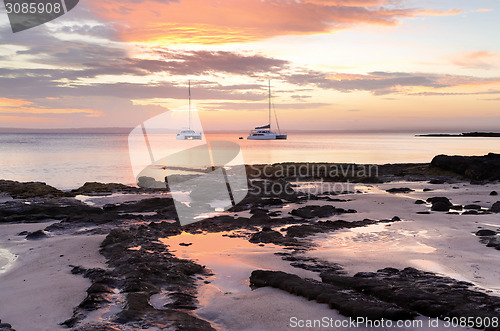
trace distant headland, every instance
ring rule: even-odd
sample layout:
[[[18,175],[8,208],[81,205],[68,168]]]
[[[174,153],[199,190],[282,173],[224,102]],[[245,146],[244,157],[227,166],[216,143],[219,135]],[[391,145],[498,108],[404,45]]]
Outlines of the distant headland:
[[[500,137],[500,133],[494,132],[467,132],[469,133],[453,134],[427,134],[417,135],[415,136],[422,137]]]

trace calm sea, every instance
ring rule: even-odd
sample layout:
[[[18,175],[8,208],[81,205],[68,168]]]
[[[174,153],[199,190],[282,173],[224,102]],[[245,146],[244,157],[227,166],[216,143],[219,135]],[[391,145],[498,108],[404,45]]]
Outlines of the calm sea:
[[[492,152],[500,153],[500,138],[469,138],[415,137],[412,133],[384,134],[304,133],[292,133],[286,141],[254,141],[240,140],[237,133],[208,134],[209,139],[216,140],[232,141],[240,144],[244,160],[248,164],[286,162],[327,162],[368,163],[372,164],[430,162],[435,155],[442,154],[465,155],[482,155]],[[127,134],[96,134],[48,133],[16,134],[0,134],[0,178],[21,181],[41,181],[61,189],[74,189],[88,181],[134,183],[134,179],[130,162]]]

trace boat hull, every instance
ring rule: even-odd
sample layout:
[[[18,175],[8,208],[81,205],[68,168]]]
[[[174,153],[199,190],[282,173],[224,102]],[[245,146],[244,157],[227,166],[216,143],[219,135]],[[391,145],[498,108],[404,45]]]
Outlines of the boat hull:
[[[261,136],[263,137],[248,136],[247,139],[248,140],[276,140],[276,137],[274,136],[265,137]]]
[[[283,134],[269,133],[265,133],[263,134],[252,134],[247,137],[248,140],[285,140],[287,139],[287,135]]]
[[[177,141],[178,140],[200,140],[202,139],[202,135],[200,134],[194,134],[186,135],[180,134],[176,136]]]

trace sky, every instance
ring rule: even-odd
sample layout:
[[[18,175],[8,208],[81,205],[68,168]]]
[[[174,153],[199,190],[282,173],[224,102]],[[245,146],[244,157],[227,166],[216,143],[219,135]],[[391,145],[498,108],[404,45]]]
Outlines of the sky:
[[[149,0],[84,0],[65,15],[49,23],[12,34],[5,8],[0,4],[0,128],[47,128],[134,127],[148,119],[165,112],[186,109],[190,81],[192,98],[206,131],[247,130],[267,122],[267,84],[271,80],[273,100],[282,128],[286,130],[413,130],[426,132],[449,131],[500,130],[500,44],[497,39],[500,28],[500,0],[495,0]]]

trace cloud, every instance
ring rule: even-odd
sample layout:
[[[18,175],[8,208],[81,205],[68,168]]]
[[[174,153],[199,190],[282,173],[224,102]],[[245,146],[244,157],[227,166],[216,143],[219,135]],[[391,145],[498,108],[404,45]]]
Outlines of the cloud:
[[[363,75],[359,74],[325,73],[317,71],[308,71],[303,73],[290,74],[286,78],[287,82],[300,86],[309,85],[313,85],[325,89],[331,89],[343,92],[364,91],[368,91],[375,95],[385,95],[393,93],[398,93],[411,94],[411,88],[422,87],[436,89],[451,87],[470,85],[484,85],[496,83],[500,83],[500,77],[486,78],[480,78],[469,76],[448,75],[424,73],[381,72],[374,72]]]
[[[136,99],[149,98],[186,98],[186,75],[199,76],[206,75],[215,78],[220,74],[253,77],[263,74],[278,74],[289,67],[289,62],[258,54],[246,52],[242,53],[223,51],[173,51],[159,48],[151,52],[147,59],[130,57],[121,49],[111,46],[97,45],[74,42],[62,43],[47,37],[39,44],[35,43],[31,48],[18,50],[10,60],[15,63],[20,56],[37,55],[27,60],[28,64],[16,69],[0,68],[0,78],[8,82],[3,88],[3,94],[13,98],[25,99],[66,96],[105,96]],[[197,95],[199,99],[246,100],[252,101],[263,100],[259,91],[265,86],[257,84],[222,85],[213,81],[206,81],[193,79],[193,88],[201,87]],[[165,82],[164,74],[168,74],[171,82]],[[47,47],[44,42],[50,42],[53,46]]]
[[[201,74],[211,72],[222,72],[234,74],[238,74],[251,75],[255,73],[272,73],[286,68],[288,61],[268,57],[258,54],[241,54],[233,52],[221,51],[216,52],[212,51],[194,51],[182,53],[177,53],[169,51],[157,51],[166,59],[165,63],[171,66],[171,73],[176,74]]]
[[[442,87],[447,86],[440,83],[432,76],[415,74],[389,73],[374,73],[366,75],[348,75],[338,74],[330,75],[314,71],[300,74],[293,74],[287,77],[287,81],[292,84],[303,85],[313,84],[320,88],[329,89],[334,89],[343,92],[350,92],[359,90],[366,91],[370,91],[374,93],[387,90],[392,91],[393,88],[404,86]]]
[[[88,5],[105,20],[117,24],[121,40],[139,42],[218,44],[247,42],[285,35],[301,35],[327,33],[357,24],[396,25],[401,18],[410,18],[418,16],[441,15],[455,15],[461,12],[457,9],[443,11],[402,8],[398,0],[389,1],[365,0],[305,0],[301,1],[287,0],[181,0],[173,2],[147,1],[103,1],[90,0]]]
[[[493,53],[486,51],[465,51],[459,53],[453,54],[447,57],[452,64],[459,66],[463,68],[472,69],[480,69],[487,70],[494,69],[500,67],[500,53]]]
[[[7,119],[11,122],[22,121],[24,119],[40,119],[40,122],[48,122],[67,127],[84,126],[98,127],[103,126],[115,126],[132,127],[145,120],[168,110],[167,108],[157,105],[141,105],[135,104],[130,100],[122,98],[93,96],[89,97],[75,96],[77,97],[62,97],[54,98],[34,99],[30,101],[18,99],[0,98],[0,117]],[[32,121],[25,120],[27,123]]]
[[[95,77],[101,75],[129,75],[144,76],[159,73],[165,73],[182,76],[191,75],[203,75],[217,73],[223,73],[252,76],[258,73],[270,73],[277,72],[286,68],[289,62],[257,54],[243,54],[225,51],[176,51],[156,50],[155,53],[159,59],[149,59],[122,57],[115,57],[113,61],[95,62],[84,62],[85,69],[74,71],[73,79],[79,77]]]
[[[4,98],[0,98],[0,115],[11,114],[56,114],[60,115],[69,114],[80,114],[84,116],[91,117],[98,117],[102,116],[102,112],[96,110],[83,108],[52,108],[44,107],[36,105],[32,102],[24,100]]]
[[[53,124],[61,122],[60,118],[46,117],[40,117],[26,116],[18,115],[20,116],[4,115],[0,115],[0,122],[3,126],[7,124],[11,127],[16,126],[26,127],[28,125],[34,125],[38,128],[40,124],[48,124],[53,125]]]
[[[268,103],[249,103],[227,102],[221,102],[219,103],[204,103],[200,104],[200,109],[208,111],[234,110],[255,111],[268,110]],[[304,110],[312,110],[327,106],[331,106],[331,103],[315,103],[312,102],[308,103],[281,103],[277,104],[277,108],[281,110],[285,109]]]
[[[429,92],[411,93],[408,95],[419,96],[454,96],[475,95],[493,95],[500,94],[500,91],[482,91],[478,92]],[[490,100],[496,100],[494,99],[487,99]]]
[[[304,99],[308,99],[313,97],[310,95],[292,95],[291,98],[296,100],[301,101]]]

